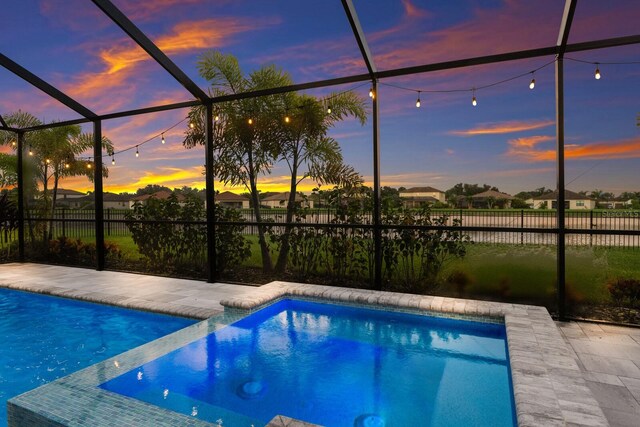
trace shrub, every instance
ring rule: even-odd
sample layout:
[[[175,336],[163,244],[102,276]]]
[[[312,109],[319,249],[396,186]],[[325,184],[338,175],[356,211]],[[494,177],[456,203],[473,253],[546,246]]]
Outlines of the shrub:
[[[466,272],[459,270],[455,270],[447,276],[446,282],[454,288],[455,288],[458,297],[463,297],[468,286],[472,281],[471,277]]]
[[[216,271],[220,274],[232,269],[239,265],[251,255],[251,245],[249,241],[242,236],[243,225],[220,225],[216,227],[215,237],[216,247]],[[216,222],[239,222],[243,220],[242,216],[238,210],[215,205],[215,218]]]
[[[62,236],[49,241],[48,252],[46,255],[46,260],[58,263],[78,265],[95,265],[97,257],[96,244],[83,242],[79,239],[73,239]],[[105,243],[105,259],[117,259],[122,257],[121,251],[116,244],[110,243]]]
[[[407,209],[396,212],[387,212],[383,219],[385,224],[424,227],[439,227],[434,229],[422,228],[402,228],[395,230],[391,230],[383,235],[383,260],[387,277],[408,292],[423,293],[438,285],[441,281],[440,274],[445,264],[456,258],[463,258],[466,254],[466,244],[471,242],[469,236],[454,228],[460,225],[460,219],[452,219],[453,228],[444,229],[450,218],[446,215],[434,217],[428,207],[424,207],[418,213]]]
[[[639,307],[640,305],[640,280],[631,278],[617,278],[609,281],[607,284],[607,288],[615,304],[619,306],[624,306],[632,308]]]
[[[173,194],[167,199],[148,198],[144,204],[135,204],[133,211],[126,213],[127,225],[140,253],[147,258],[150,268],[167,273],[172,272],[203,274],[206,266],[207,236],[204,202],[195,195],[187,195],[183,202],[178,202],[177,195]],[[216,227],[216,268],[219,274],[240,263],[250,256],[250,244],[241,234],[243,225],[224,225]],[[215,205],[215,213],[216,221],[232,222],[241,220],[239,212]]]

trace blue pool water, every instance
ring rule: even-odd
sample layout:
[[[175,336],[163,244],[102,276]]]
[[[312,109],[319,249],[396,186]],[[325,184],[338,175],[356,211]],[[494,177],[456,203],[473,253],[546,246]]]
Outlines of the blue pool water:
[[[514,426],[514,412],[504,326],[294,300],[283,300],[196,341],[101,385],[105,389],[228,427],[263,426],[278,414],[330,427],[485,426]]]
[[[194,320],[155,314],[60,298],[4,289],[0,288],[0,426],[7,426],[6,401],[12,397],[83,368],[192,324]]]

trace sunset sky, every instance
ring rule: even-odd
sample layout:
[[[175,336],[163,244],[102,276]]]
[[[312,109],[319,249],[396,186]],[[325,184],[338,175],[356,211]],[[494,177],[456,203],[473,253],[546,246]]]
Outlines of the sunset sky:
[[[478,106],[471,106],[472,90],[549,65],[553,56],[527,60],[382,80],[378,95],[381,111],[382,185],[396,186],[431,186],[445,190],[459,182],[490,183],[511,194],[540,187],[555,187],[555,109],[553,64],[513,81],[476,91]],[[246,73],[268,64],[277,64],[299,83],[367,72],[339,0],[308,1],[282,0],[111,0],[204,90],[208,83],[197,74],[196,62],[200,54],[212,48],[236,55]],[[9,0],[3,3],[3,33],[0,51],[95,112],[105,113],[190,100],[190,94],[87,0]],[[474,0],[442,1],[410,0],[353,0],[379,70],[555,45],[564,3],[559,0]],[[601,80],[594,79],[594,64],[565,60],[567,187],[573,190],[640,191],[640,129],[635,123],[640,110],[640,45],[570,54],[568,58],[600,63]],[[141,147],[137,160],[133,150],[116,157],[116,166],[110,165],[104,191],[133,191],[148,184],[203,187],[204,148],[185,150],[181,144],[186,122],[166,133],[167,144],[162,145],[159,138]],[[639,34],[640,4],[637,0],[580,0],[577,9],[569,43]],[[76,119],[79,115],[0,68],[0,115],[25,109],[45,121]],[[103,131],[119,150],[138,144],[183,120],[188,110],[178,110],[103,122]],[[341,144],[346,162],[352,164],[370,183],[372,173],[371,120],[363,127],[354,120],[345,120],[330,132]],[[285,165],[275,165],[272,175],[260,179],[262,191],[285,191],[287,181]],[[360,86],[355,90],[366,98],[370,86],[355,84],[307,92],[319,96]],[[63,183],[63,187],[90,191],[93,185],[84,178]],[[302,187],[306,192],[316,185],[307,181]],[[537,82],[534,90],[528,88],[532,76]],[[415,107],[418,90],[422,107]]]

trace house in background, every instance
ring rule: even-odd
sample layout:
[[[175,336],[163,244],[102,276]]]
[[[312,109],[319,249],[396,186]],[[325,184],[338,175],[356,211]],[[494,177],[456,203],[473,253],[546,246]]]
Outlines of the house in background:
[[[103,209],[129,209],[131,205],[132,195],[122,194],[118,194],[107,192],[105,192],[103,196]]]
[[[63,208],[66,207],[71,207],[72,201],[86,197],[87,194],[85,193],[70,189],[58,188],[56,192],[56,206]],[[38,191],[34,193],[33,197],[34,201],[43,197],[43,191]],[[53,197],[53,190],[49,187],[48,193],[49,197]]]
[[[246,209],[250,208],[250,200],[245,196],[236,194],[229,191],[225,191],[215,195],[215,203],[225,207],[240,209]]]
[[[138,196],[132,198],[129,203],[129,207],[132,208],[137,203],[145,203],[148,199],[153,198],[160,200],[167,200],[173,193],[165,190],[161,190],[151,194],[145,194]],[[177,199],[180,205],[183,206],[185,198],[182,194],[177,194]]]
[[[596,200],[589,197],[569,190],[565,190],[565,209],[581,209],[590,210],[596,208]],[[526,200],[526,202],[531,207],[535,209],[546,208],[556,209],[557,205],[558,191],[552,191],[554,192],[547,193],[543,195]]]
[[[103,209],[130,209],[132,197],[132,195],[122,195],[106,192],[103,195]],[[75,209],[94,209],[95,207],[93,194],[73,199],[69,201],[69,207]]]
[[[286,208],[289,198],[290,192],[283,192],[281,193],[277,193],[266,197],[261,201],[261,205],[270,208]],[[313,200],[305,200],[303,196],[299,192],[295,197],[296,203],[301,203],[303,207],[313,208]]]
[[[488,190],[471,196],[472,207],[477,208],[489,208],[487,209],[500,208],[509,209],[511,206],[511,201],[515,198],[508,194],[493,190]]]
[[[427,185],[426,187],[413,187],[399,192],[399,196],[402,200],[403,206],[406,208],[417,208],[425,205],[429,205],[440,202],[441,203],[445,203],[445,193],[442,191]]]
[[[56,201],[58,202],[64,200],[69,200],[74,199],[81,198],[86,196],[86,193],[80,192],[75,190],[59,188],[57,190],[56,197]]]

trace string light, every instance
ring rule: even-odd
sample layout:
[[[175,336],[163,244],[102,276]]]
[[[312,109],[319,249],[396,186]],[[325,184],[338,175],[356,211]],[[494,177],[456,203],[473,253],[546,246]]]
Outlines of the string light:
[[[369,97],[373,99],[374,99],[375,95],[373,89],[373,87],[371,87],[369,93]]]
[[[289,116],[288,111],[285,115],[284,120],[284,122],[288,124],[288,122],[289,124],[291,120]]]
[[[34,153],[33,152],[31,147],[29,147],[29,151],[28,152],[29,156],[33,156]]]
[[[332,113],[332,109],[330,105],[327,107],[327,114],[331,114]]]
[[[70,167],[70,165],[67,161],[64,166],[66,168],[64,169],[69,169]]]
[[[16,140],[12,141],[12,146],[15,147],[16,145],[16,141],[14,141]]]
[[[52,163],[51,162],[51,160],[47,158],[46,160],[45,158],[45,163],[48,164]]]
[[[248,124],[251,125],[253,124],[253,119],[251,118],[248,119]]]
[[[214,117],[214,121],[219,121],[220,117],[217,113]]]
[[[471,101],[473,106],[477,106],[477,98],[476,91],[487,89],[496,86],[521,78],[527,76],[532,78],[529,84],[532,90],[535,85],[535,72],[545,68],[556,62],[556,60],[554,59],[533,70],[504,79],[483,85],[470,88],[442,89],[440,90],[430,90],[407,87],[389,83],[380,83],[378,84],[413,92],[418,94],[418,100],[420,97],[421,93],[442,93],[446,94],[457,93],[464,93],[473,92],[472,99]],[[418,103],[416,100],[416,108]]]
[[[112,156],[111,164],[114,165],[116,164],[115,159],[115,158],[116,157]]]
[[[420,95],[420,91],[418,91],[418,95],[417,100],[415,106],[416,104],[416,108],[420,108],[421,104]]]
[[[91,169],[92,167],[92,165],[89,161],[86,166],[88,168],[86,169]]]
[[[165,140],[164,134],[162,134],[161,137],[161,143],[164,144],[165,144],[166,141]]]
[[[189,123],[189,127],[192,129],[194,129],[195,125],[191,120]]]
[[[596,80],[602,79],[601,78],[601,74],[599,68],[599,63],[595,62],[596,68],[594,76]]]
[[[139,152],[137,144],[136,146],[136,150],[135,155],[137,159],[139,156]]]

